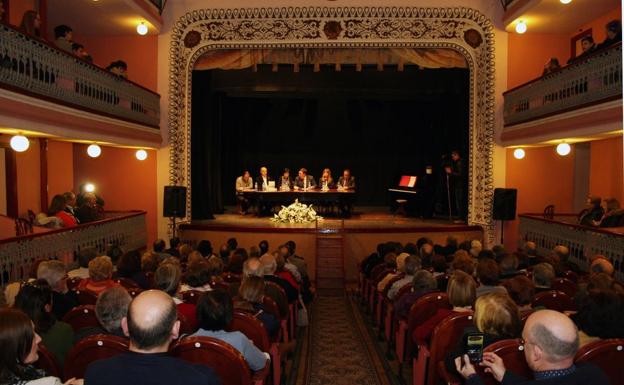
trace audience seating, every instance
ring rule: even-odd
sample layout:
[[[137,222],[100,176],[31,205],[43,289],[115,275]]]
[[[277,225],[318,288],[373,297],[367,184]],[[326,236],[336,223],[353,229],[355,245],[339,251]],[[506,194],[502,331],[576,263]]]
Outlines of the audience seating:
[[[268,334],[262,323],[252,315],[244,311],[234,310],[233,319],[227,331],[239,331],[252,341],[256,347],[257,347],[262,351],[270,354],[271,358],[271,365],[274,385],[279,385],[281,376],[281,360],[277,344],[271,342]],[[254,376],[255,379],[261,373],[257,373]]]
[[[552,289],[563,292],[571,298],[575,296],[577,289],[577,284],[571,280],[564,278],[555,278],[551,284]]]
[[[496,354],[502,358],[507,370],[511,370],[512,372],[525,378],[532,378],[533,374],[526,361],[524,353],[524,347],[519,339],[510,339],[496,342],[484,348],[483,352],[491,352]],[[476,364],[475,367],[482,380],[485,385],[499,385],[499,382],[496,381],[491,374],[485,373],[484,368]]]
[[[128,341],[121,337],[110,335],[95,335],[84,338],[79,342],[69,351],[65,360],[64,375],[66,379],[73,378],[84,378],[87,366],[91,363],[98,360],[112,357],[116,355],[124,353],[128,351]]]
[[[378,295],[377,304],[375,315],[375,323],[379,326],[380,336],[383,329],[384,323],[384,319],[383,315],[390,301],[388,298],[388,293],[393,284],[404,277],[406,274],[397,272],[397,275],[390,280],[387,284],[382,292],[378,292],[377,295]]]
[[[56,360],[53,354],[40,342],[38,349],[38,354],[39,358],[34,364],[34,366],[45,371],[47,375],[62,378],[62,373],[61,369]]]
[[[575,363],[590,362],[602,369],[610,380],[611,384],[615,385],[620,383],[624,377],[624,339],[609,339],[592,342],[580,348],[575,357]]]
[[[134,298],[139,295],[142,291],[143,290],[137,287],[133,287],[135,288],[127,288],[127,290],[131,297]]]
[[[240,274],[233,273],[231,272],[226,272],[222,274],[222,279],[223,277],[224,282],[228,283],[232,283],[241,282],[241,280],[242,278]]]
[[[536,294],[534,299],[532,303],[533,308],[540,306],[542,306],[548,309],[554,310],[562,312],[567,311],[571,311],[576,310],[576,305],[571,297],[560,291],[554,290],[550,290],[552,291],[547,291]]]
[[[242,355],[230,345],[220,340],[209,337],[189,337],[181,340],[171,348],[171,354],[174,356],[190,362],[206,365],[213,369],[220,379],[222,385],[252,385],[252,379],[250,370]]]
[[[450,275],[448,274],[441,274],[436,277],[436,278],[438,290],[442,292],[446,292],[447,290],[448,283],[450,279]]]
[[[575,283],[578,283],[579,279],[579,275],[575,272],[571,270],[567,270],[564,274],[564,277]]]
[[[131,289],[137,289],[140,287],[139,286],[136,282],[131,279],[123,277],[119,278],[113,280],[118,283],[129,291]]]
[[[75,290],[78,286],[82,280],[82,279],[78,277],[75,277],[67,279],[67,288],[70,290]]]
[[[372,279],[370,288],[369,301],[369,307],[368,311],[370,314],[374,314],[376,308],[376,304],[378,299],[378,292],[377,287],[380,281],[387,275],[392,273],[396,273],[396,269],[384,268],[378,272],[376,276]],[[383,264],[382,267],[386,267]],[[375,320],[373,317],[373,323]]]
[[[376,284],[379,278],[378,277],[382,272],[387,270],[385,263],[382,263],[372,268],[371,273],[366,285],[367,289],[365,294],[367,307],[368,305],[367,311],[369,314],[372,312],[373,304],[375,298],[376,288]]]
[[[100,326],[99,322],[97,319],[94,305],[82,305],[72,309],[63,317],[63,321],[69,324],[73,328],[74,332],[76,332],[81,329],[91,327],[96,327]]]
[[[268,281],[265,281],[265,288],[271,288],[271,292],[279,296],[279,300],[274,298],[275,303],[278,304],[278,300],[286,304],[288,303],[287,295],[284,289],[276,283]],[[289,334],[289,329],[288,322],[290,315],[290,311],[285,314],[281,314],[280,310],[280,323],[281,331],[283,342],[287,343],[290,339],[294,339],[294,336]]]
[[[24,218],[16,218],[15,221],[15,233],[16,237],[27,235],[33,233],[33,227],[32,223],[28,220]]]
[[[393,333],[397,330],[397,322],[399,321],[394,319],[394,304],[404,295],[410,292],[413,287],[412,283],[408,283],[399,290],[395,296],[393,301],[389,302],[386,310],[385,323],[384,329],[387,342],[392,342]]]
[[[201,291],[193,290],[190,290],[182,292],[182,298],[185,303],[193,304],[197,304],[201,295],[203,292]]]
[[[82,305],[95,305],[97,300],[98,295],[95,293],[88,290],[76,290],[76,292],[78,296],[79,303]]]
[[[180,322],[180,327],[179,334],[182,335],[190,335],[196,332],[196,329],[193,328],[185,315],[180,312],[178,312],[178,319]]]

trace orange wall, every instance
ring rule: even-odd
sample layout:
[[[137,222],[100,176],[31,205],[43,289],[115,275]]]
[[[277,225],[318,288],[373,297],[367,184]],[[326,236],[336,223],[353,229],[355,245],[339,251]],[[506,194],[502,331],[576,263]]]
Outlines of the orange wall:
[[[21,153],[16,153],[17,183],[18,207],[18,215],[22,216],[26,216],[29,209],[36,213],[40,212],[41,207],[40,196],[40,155],[39,140],[30,138],[30,146],[28,150]]]
[[[591,142],[590,179],[590,186],[589,190],[590,194],[599,196],[603,198],[613,197],[619,200],[620,203],[624,203],[623,181],[623,143],[621,135],[620,137],[596,141]]]
[[[48,195],[48,203],[50,203],[54,195],[63,193],[69,191],[77,192],[77,185],[75,190],[74,187],[73,156],[73,144],[68,142],[48,141],[47,165],[48,185],[47,189]]]
[[[563,66],[570,57],[570,36],[563,34],[535,34],[527,33],[523,34],[509,33],[508,38],[508,80],[507,89],[511,89],[541,76],[544,66],[552,57],[556,57]]]
[[[596,43],[602,42],[606,37],[605,25],[609,22],[613,20],[622,20],[621,11],[621,6],[619,6],[610,11],[602,16],[580,27],[577,31],[570,36],[571,37],[577,34],[590,28],[592,29],[592,35]]]
[[[124,60],[128,65],[128,79],[145,87],[155,92],[157,91],[157,49],[158,41],[156,35],[111,36],[105,37],[99,36],[83,35],[79,36],[74,33],[74,41],[83,44],[88,53],[93,57],[95,64],[103,68],[107,67],[112,62],[118,60]]]
[[[556,212],[571,212],[573,201],[574,146],[570,155],[563,157],[556,154],[554,146],[535,148],[525,148],[526,155],[524,159],[518,160],[513,157],[513,149],[506,149],[506,188],[518,188],[517,205],[517,214],[528,213],[541,213],[547,205],[554,204]],[[505,229],[505,244],[508,250],[515,250],[517,246],[518,220],[507,222]]]
[[[35,9],[35,0],[11,0],[9,4],[10,4],[9,9],[9,23],[15,26],[19,26],[21,23],[23,15],[26,11]]]
[[[105,201],[105,210],[111,211],[120,210],[143,210],[147,211],[148,244],[157,238],[157,207],[156,152],[148,149],[148,158],[142,162],[135,158],[136,150],[110,147],[102,147],[102,154],[97,158],[90,158],[86,153],[87,145],[79,144],[74,144],[73,152],[74,168],[74,185],[78,188],[81,184],[89,182],[95,185],[97,194]]]

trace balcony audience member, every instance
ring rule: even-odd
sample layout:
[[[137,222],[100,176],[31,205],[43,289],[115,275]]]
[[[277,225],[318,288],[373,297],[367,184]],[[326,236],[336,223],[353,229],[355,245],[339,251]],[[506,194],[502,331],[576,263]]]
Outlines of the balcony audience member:
[[[506,369],[503,360],[494,353],[484,353],[481,365],[486,367],[485,371],[492,374],[495,380],[504,384],[542,384],[546,385],[567,384],[587,384],[606,385],[610,383],[605,374],[598,368],[592,364],[574,364],[574,359],[579,347],[579,338],[577,330],[574,324],[566,315],[552,310],[542,310],[534,313],[527,319],[522,334],[524,342],[524,353],[527,364],[533,372],[534,379],[530,380],[521,377]],[[456,369],[466,380],[466,385],[479,385],[483,384],[473,365],[469,360],[467,354],[455,360],[454,365]]]
[[[221,383],[215,373],[206,365],[190,363],[170,356],[168,352],[171,342],[178,338],[180,323],[177,319],[177,313],[175,305],[170,296],[160,290],[150,290],[140,294],[131,303],[129,307],[127,317],[122,320],[122,327],[124,331],[130,338],[129,352],[93,362],[87,368],[85,376],[85,383],[91,385],[114,385],[159,384],[214,385]]]
[[[83,193],[82,203],[76,212],[77,217],[80,223],[86,223],[96,221],[102,219],[103,215],[103,210],[101,206],[97,203],[97,196],[93,193]]]
[[[161,290],[171,296],[177,308],[177,311],[184,316],[193,330],[197,330],[196,304],[185,303],[178,297],[181,289],[181,283],[182,273],[179,265],[172,263],[162,262],[154,274],[154,284],[156,289]]]
[[[97,257],[97,251],[95,247],[83,247],[78,252],[78,259],[79,267],[73,270],[69,270],[67,274],[69,278],[78,278],[85,279],[89,277],[89,270],[88,268],[89,262]]]
[[[65,207],[64,211],[65,211],[75,217],[76,217],[75,210],[76,212],[76,196],[73,192],[69,191],[62,194],[65,199]]]
[[[28,35],[41,38],[40,30],[41,26],[41,19],[39,13],[33,10],[27,10],[23,15],[19,30]]]
[[[40,279],[23,285],[15,299],[14,307],[23,311],[33,322],[35,327],[35,331],[41,336],[43,344],[51,351],[59,364],[63,365],[65,357],[71,348],[73,343],[74,333],[70,325],[62,321],[58,321],[52,312],[53,299],[52,294],[52,290],[49,285],[45,280]]]
[[[621,20],[613,20],[605,25],[606,33],[606,37],[604,41],[598,45],[597,49],[602,49],[607,48],[622,41]]]
[[[279,331],[280,325],[280,321],[272,314],[267,312],[263,304],[263,299],[265,290],[264,279],[260,277],[251,276],[244,279],[238,289],[238,297],[234,303],[234,307],[251,313],[256,318],[261,321],[267,332],[270,337],[275,337]]]
[[[0,356],[0,383],[4,384],[43,385],[62,385],[61,380],[55,377],[47,376],[44,370],[34,368],[33,364],[39,359],[38,347],[42,339],[35,330],[32,322],[25,313],[17,309],[0,309],[0,345],[2,349]],[[64,383],[66,385],[82,385],[83,381],[73,378]]]
[[[37,226],[44,227],[52,229],[58,229],[63,227],[63,221],[59,218],[55,216],[48,216],[47,214],[42,212],[37,214],[35,218],[34,225]]]
[[[233,317],[233,303],[229,294],[222,290],[217,290],[206,293],[201,296],[197,305],[197,312],[198,322],[200,329],[192,336],[205,336],[215,338],[224,341],[240,352],[252,371],[258,371],[264,368],[270,358],[269,354],[261,351],[242,333],[238,331],[228,332],[225,330],[232,321]]]
[[[555,278],[555,271],[551,264],[547,263],[540,263],[535,265],[533,269],[533,282],[535,286],[535,290],[536,294],[545,291],[551,290],[551,286],[552,282]]]
[[[284,289],[289,302],[295,302],[298,298],[298,291],[287,281],[275,275],[277,267],[276,257],[271,254],[264,254],[260,259],[261,264],[262,262],[264,277],[265,281],[267,281],[275,283]]]
[[[500,269],[495,261],[488,259],[482,259],[477,266],[477,279],[480,284],[477,290],[477,298],[489,293],[496,293],[507,294],[507,289],[500,285],[499,277],[500,275]]]
[[[521,314],[532,311],[532,304],[535,294],[535,285],[529,278],[524,275],[518,275],[510,279],[503,281],[502,285],[505,287],[507,291],[518,307]]]
[[[602,339],[617,338],[624,338],[624,324],[621,319],[624,319],[624,293],[609,289],[607,290],[591,290],[588,294],[581,302],[578,312],[570,316],[576,324],[579,330],[579,338],[580,346]]]
[[[404,266],[404,270],[405,276],[397,281],[394,282],[388,291],[387,295],[389,300],[395,300],[395,297],[404,286],[412,282],[416,272],[421,269],[421,262],[419,257],[415,255],[410,255],[405,259]]]
[[[98,298],[95,305],[95,312],[99,325],[97,326],[83,328],[77,331],[75,337],[75,343],[89,336],[100,334],[113,335],[120,337],[126,338],[121,325],[122,319],[126,317],[128,308],[132,298],[125,288],[118,286],[103,291]]]
[[[103,207],[105,203],[103,199],[94,192],[90,192],[86,191],[87,184],[81,184],[79,187],[79,194],[77,195],[76,202],[76,206],[79,207],[83,205],[85,201],[85,198],[86,194],[94,194],[96,199],[96,204],[101,207]]]
[[[64,211],[65,207],[65,199],[62,195],[57,194],[53,198],[49,207],[48,212],[48,216],[53,216],[59,218],[63,223],[63,227],[66,228],[74,227],[77,225],[77,221],[75,217],[68,213]]]
[[[66,25],[59,25],[54,28],[55,44],[58,48],[67,52],[70,53],[72,52],[73,32],[72,28]]]
[[[82,44],[73,42],[75,43],[72,43],[72,53],[79,58],[88,62],[91,63],[93,62],[93,59],[89,53],[87,52]]]
[[[113,74],[119,77],[120,78],[127,79],[127,63],[121,60],[117,60],[110,63],[106,70],[110,71]]]
[[[561,68],[559,61],[556,57],[553,57],[545,64],[542,76],[553,73],[560,70]]]
[[[484,333],[483,348],[493,343],[502,340],[516,338],[520,337],[522,326],[519,313],[518,308],[512,299],[505,293],[493,292],[477,298],[475,305],[473,321],[473,325],[464,329],[463,335],[459,340],[455,348],[447,357],[445,361],[447,369],[451,372],[455,372],[455,358],[463,356],[465,348],[465,343],[467,336],[471,333]]]
[[[412,291],[400,297],[395,304],[394,311],[394,317],[397,319],[403,319],[408,317],[411,307],[418,299],[426,294],[438,291],[437,288],[437,283],[432,274],[425,270],[419,270],[414,275],[412,282],[413,286]]]
[[[581,43],[582,53],[575,57],[568,60],[568,64],[576,62],[592,54],[597,50],[597,46],[594,41],[593,37],[590,34],[581,38]]]
[[[145,290],[150,288],[150,283],[145,273],[142,269],[142,257],[138,250],[135,250],[124,253],[117,264],[116,278],[125,278],[129,279],[135,283],[141,288]]]
[[[179,248],[181,242],[179,238],[178,237],[174,237],[170,239],[170,241],[169,245],[170,245],[169,249],[165,250],[165,253],[178,258],[180,257]]]
[[[209,266],[207,261],[203,260],[197,262],[189,263],[186,271],[185,278],[186,283],[181,286],[181,292],[192,290],[204,292],[212,290],[210,285],[211,279],[211,274]]]
[[[37,271],[37,278],[45,280],[50,286],[52,290],[52,312],[57,319],[61,319],[74,307],[79,305],[78,297],[76,293],[67,289],[67,275],[65,266],[61,261],[55,260],[49,260],[39,264]]]
[[[606,209],[605,213],[599,222],[593,223],[597,226],[604,227],[618,227],[624,224],[624,210],[620,209],[620,204],[618,200],[614,198],[606,198],[605,201]]]
[[[476,299],[476,283],[472,277],[462,271],[455,271],[448,282],[447,291],[448,299],[453,309],[439,308],[433,316],[416,328],[414,330],[412,337],[415,342],[421,344],[428,344],[435,327],[443,320],[449,316],[454,314],[466,312],[471,312]]]
[[[89,262],[88,266],[89,268],[89,279],[83,279],[78,286],[78,290],[87,290],[99,294],[105,290],[112,287],[119,286],[119,284],[112,280],[113,266],[110,256],[99,256]]]

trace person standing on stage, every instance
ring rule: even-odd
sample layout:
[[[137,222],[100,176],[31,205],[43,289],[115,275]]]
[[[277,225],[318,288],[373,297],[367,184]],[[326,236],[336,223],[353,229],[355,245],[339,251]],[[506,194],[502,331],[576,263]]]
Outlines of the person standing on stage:
[[[298,173],[297,179],[296,177],[295,182],[295,190],[305,190],[316,187],[316,183],[314,177],[307,174],[307,169],[301,168]]]
[[[452,161],[450,166],[445,167],[445,171],[450,177],[450,188],[452,189],[455,200],[458,217],[457,222],[465,222],[467,217],[466,196],[466,185],[467,179],[466,174],[466,170],[464,162],[460,155],[459,151],[455,150],[451,154]]]
[[[290,177],[290,170],[287,168],[285,168],[279,180],[279,184],[278,189],[281,191],[289,191],[291,190],[293,186],[293,182],[291,178]]]
[[[355,179],[351,174],[349,169],[345,169],[343,172],[343,176],[340,177],[338,181],[338,186],[337,186],[339,190],[351,190],[355,189]]]
[[[325,168],[320,179],[319,183],[323,191],[324,190],[334,189],[335,187],[333,179],[331,175],[331,171],[329,168]]]
[[[242,176],[239,176],[236,180],[236,194],[237,200],[239,207],[239,214],[244,215],[246,214],[249,206],[249,202],[244,196],[243,192],[246,190],[253,189],[253,181],[250,175],[249,171],[245,170]]]
[[[273,180],[268,176],[268,172],[267,168],[263,166],[263,167],[260,168],[260,175],[256,180],[256,189],[259,191],[264,191],[268,190],[269,182]]]

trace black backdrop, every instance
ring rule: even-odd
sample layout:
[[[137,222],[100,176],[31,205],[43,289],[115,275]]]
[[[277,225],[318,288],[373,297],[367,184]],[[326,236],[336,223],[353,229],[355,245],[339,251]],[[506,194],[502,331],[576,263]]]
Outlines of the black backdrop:
[[[247,168],[255,178],[261,165],[267,166],[271,177],[278,178],[283,168],[289,167],[293,178],[299,168],[306,167],[317,180],[323,168],[330,167],[336,180],[345,168],[350,168],[357,181],[357,204],[371,206],[388,204],[387,187],[396,186],[401,175],[424,175],[426,165],[432,165],[436,173],[440,171],[440,156],[456,148],[466,155],[468,143],[468,69],[446,69],[424,70],[408,66],[402,72],[365,67],[361,73],[347,66],[339,73],[327,67],[316,73],[304,66],[298,74],[284,68],[275,73],[262,65],[256,73],[250,70],[227,70],[193,71],[193,83],[191,144],[193,219],[205,219],[223,210],[223,205],[235,205],[234,184],[237,177]]]

